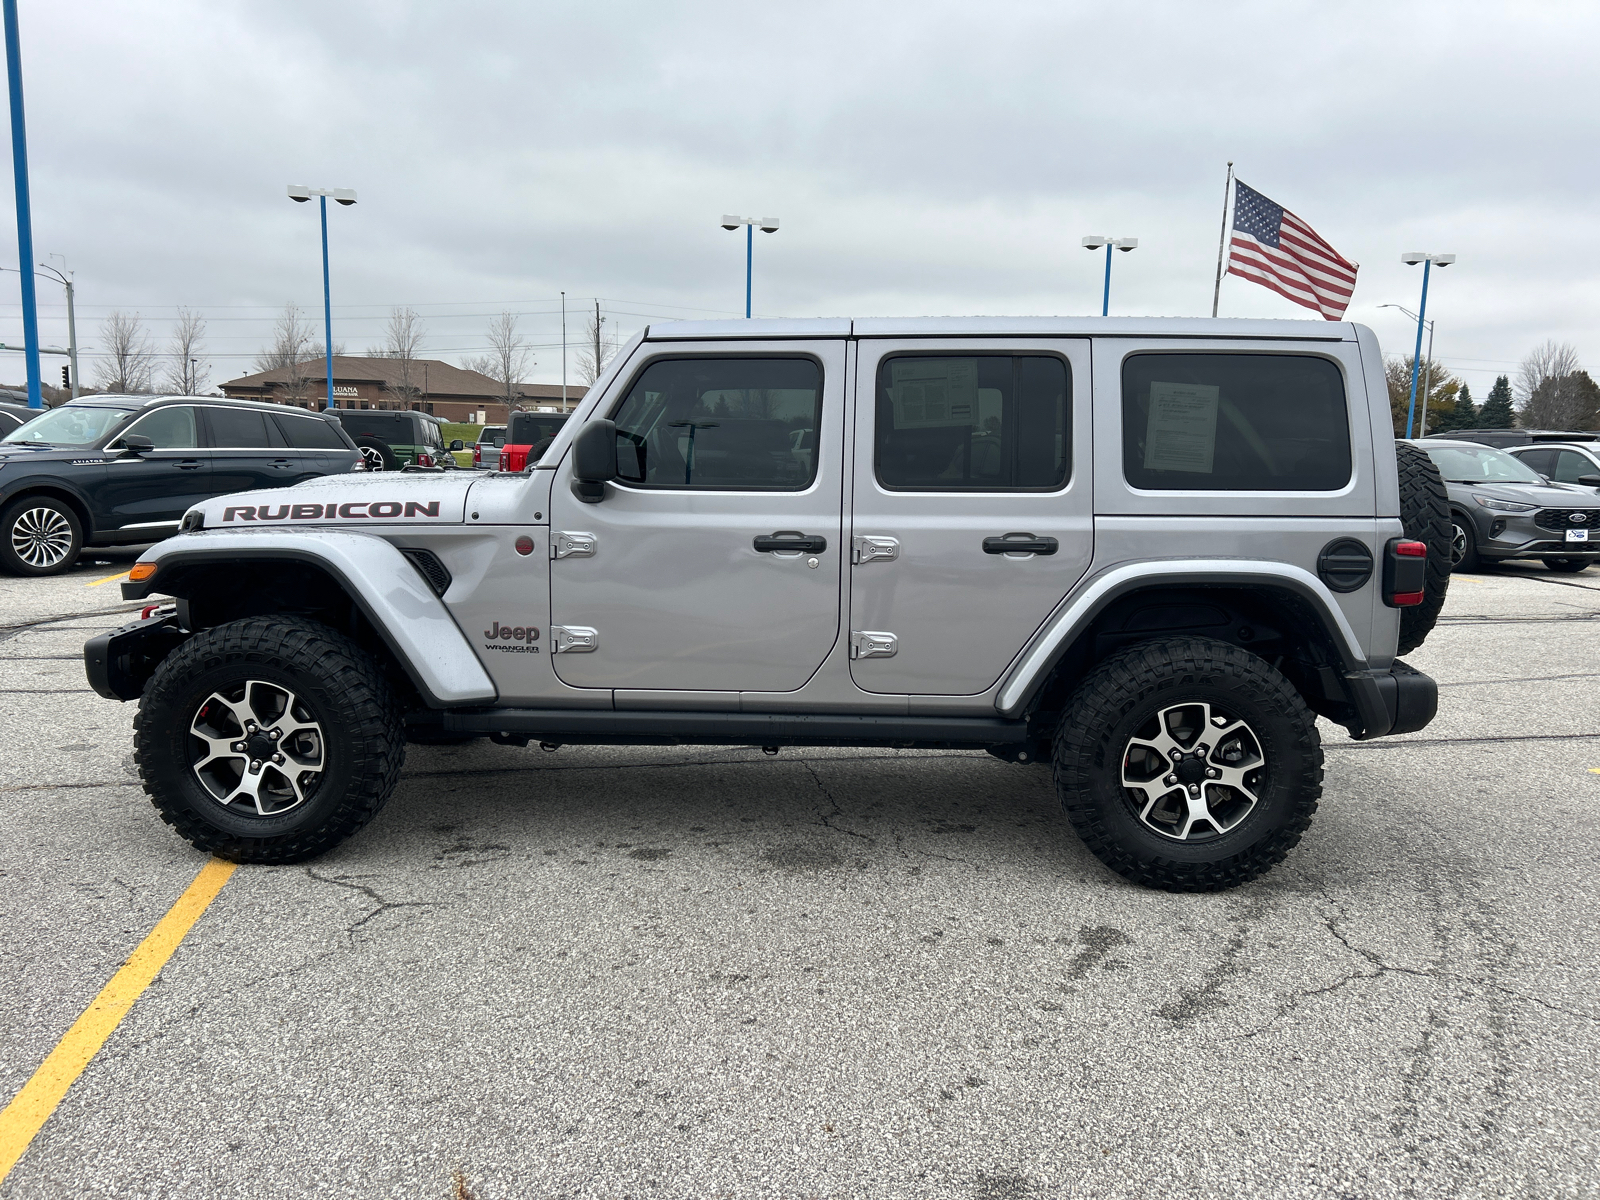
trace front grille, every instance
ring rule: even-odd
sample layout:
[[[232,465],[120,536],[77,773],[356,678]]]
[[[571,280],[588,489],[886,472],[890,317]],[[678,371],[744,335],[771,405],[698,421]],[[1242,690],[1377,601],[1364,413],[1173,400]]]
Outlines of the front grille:
[[[1600,509],[1558,508],[1544,508],[1535,513],[1535,523],[1541,528],[1557,532],[1563,532],[1570,528],[1600,530]]]
[[[426,580],[437,595],[442,596],[451,585],[452,578],[447,568],[433,551],[425,549],[403,549],[402,553]]]

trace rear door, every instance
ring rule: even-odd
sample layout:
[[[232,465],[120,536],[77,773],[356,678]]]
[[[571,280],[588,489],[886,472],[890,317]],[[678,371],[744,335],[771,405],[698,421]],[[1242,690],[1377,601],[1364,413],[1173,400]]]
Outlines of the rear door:
[[[268,415],[260,410],[209,405],[203,408],[208,430],[214,495],[281,486],[295,481],[301,459],[299,451],[290,451],[275,424],[268,422]]]
[[[814,674],[837,641],[842,560],[841,523],[845,341],[778,342],[674,343],[646,347],[617,400],[595,414],[616,421],[619,477],[599,504],[581,503],[571,491],[571,454],[558,466],[551,497],[553,665],[561,680],[576,687],[728,693],[797,690]]]
[[[852,678],[865,691],[969,696],[987,690],[1087,569],[1093,553],[1089,423],[1090,359],[1088,339],[943,339],[863,340],[858,345],[849,598]]]
[[[274,457],[274,467],[278,466],[281,460],[286,460],[292,469],[285,473],[292,476],[283,481],[289,483],[333,473],[341,473],[349,469],[350,451],[330,422],[320,417],[287,412],[270,415],[287,449]]]

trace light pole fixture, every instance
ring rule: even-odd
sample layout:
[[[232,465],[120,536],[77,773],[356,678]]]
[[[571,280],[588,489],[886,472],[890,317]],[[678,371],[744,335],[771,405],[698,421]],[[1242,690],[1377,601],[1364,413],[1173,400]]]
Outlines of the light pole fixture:
[[[333,342],[331,334],[331,294],[329,280],[328,244],[326,199],[331,195],[339,205],[352,206],[358,201],[354,189],[313,189],[303,185],[288,185],[287,192],[289,197],[296,202],[307,202],[313,195],[319,197],[321,228],[325,305],[326,398],[326,409],[334,409],[333,360]]]
[[[1094,250],[1104,247],[1106,254],[1102,317],[1108,315],[1109,307],[1109,288],[1111,269],[1111,253],[1114,248],[1123,252],[1130,252],[1138,246],[1138,238],[1112,238],[1100,235],[1091,235],[1083,238],[1081,243],[1084,248]]]
[[[773,233],[779,229],[779,219],[775,217],[750,218],[724,214],[721,221],[721,227],[732,232],[743,226],[747,228],[746,311],[745,315],[747,319],[751,317],[752,268],[753,264],[753,231],[758,226],[764,233]]]
[[[68,322],[70,371],[69,378],[69,388],[72,400],[78,398],[80,384],[75,331],[74,288],[73,276],[71,272],[64,272],[46,263],[39,263],[39,267],[48,272],[64,286],[66,295]]]
[[[1431,377],[1432,351],[1435,323],[1432,319],[1425,322],[1428,335],[1427,364],[1423,371],[1421,388],[1422,404],[1419,425],[1418,438],[1426,435],[1426,403],[1431,391]],[[1391,308],[1399,310],[1409,318],[1415,320],[1419,319],[1417,313],[1405,306],[1391,303],[1379,305],[1378,308]]]
[[[1437,265],[1443,268],[1456,262],[1456,255],[1415,251],[1402,254],[1401,260],[1408,265],[1424,264],[1424,272],[1418,317],[1417,333],[1412,368],[1406,432],[1407,439],[1411,437],[1412,423],[1416,401],[1419,361],[1421,356],[1423,328],[1431,267]]]

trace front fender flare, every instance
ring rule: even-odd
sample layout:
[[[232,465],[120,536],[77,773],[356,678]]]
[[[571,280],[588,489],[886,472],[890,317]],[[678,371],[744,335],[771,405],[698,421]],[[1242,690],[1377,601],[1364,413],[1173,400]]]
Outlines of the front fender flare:
[[[1353,630],[1328,588],[1311,572],[1289,564],[1235,559],[1174,560],[1123,564],[1093,576],[1035,635],[997,688],[995,706],[1002,717],[1013,718],[1022,714],[1049,676],[1057,661],[1073,642],[1107,606],[1125,594],[1153,587],[1220,586],[1272,587],[1290,592],[1310,606],[1341,656],[1345,673],[1367,670],[1368,662]]]
[[[497,689],[446,607],[401,552],[380,536],[356,531],[274,529],[270,531],[204,531],[172,537],[147,550],[138,561],[156,563],[157,571],[146,580],[122,584],[124,599],[144,599],[185,566],[222,563],[299,562],[325,570],[364,615],[432,708],[481,704],[497,698]]]

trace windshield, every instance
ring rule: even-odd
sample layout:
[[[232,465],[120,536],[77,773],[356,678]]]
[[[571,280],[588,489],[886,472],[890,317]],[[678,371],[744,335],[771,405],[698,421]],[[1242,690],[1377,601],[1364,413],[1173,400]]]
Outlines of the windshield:
[[[1511,455],[1489,446],[1471,447],[1428,447],[1427,452],[1438,467],[1444,479],[1453,482],[1476,483],[1510,483],[1543,484],[1542,477]]]
[[[6,443],[37,442],[60,446],[82,447],[97,444],[105,435],[131,415],[130,410],[101,406],[76,406],[68,405],[48,412],[29,421],[2,439]]]

